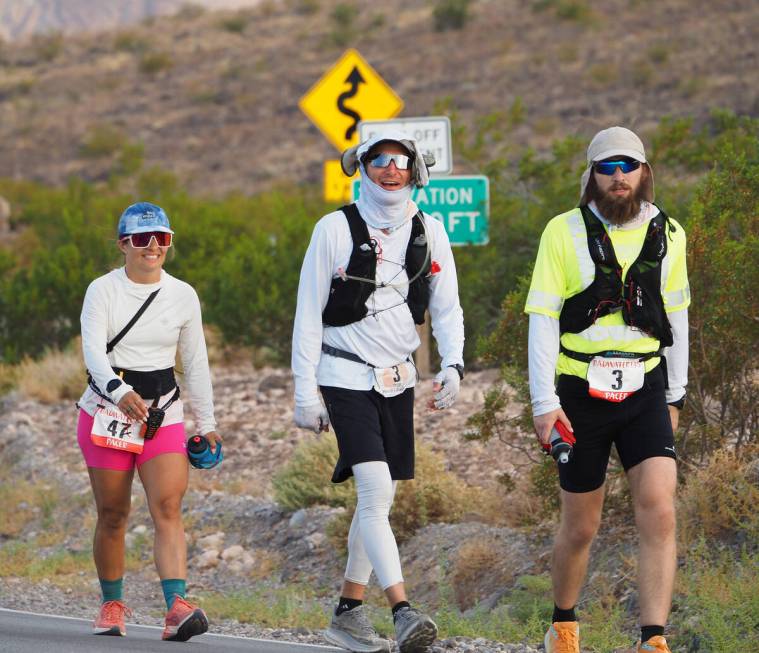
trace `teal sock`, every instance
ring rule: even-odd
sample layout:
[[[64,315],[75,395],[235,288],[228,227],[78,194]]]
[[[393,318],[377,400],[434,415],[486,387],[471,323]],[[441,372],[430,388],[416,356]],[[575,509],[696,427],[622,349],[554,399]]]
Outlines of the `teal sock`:
[[[122,600],[123,596],[123,577],[116,580],[109,580],[99,579],[102,595],[102,603],[115,600]]]
[[[172,608],[176,596],[179,596],[184,599],[186,595],[186,579],[166,579],[161,581],[161,585],[168,610]]]

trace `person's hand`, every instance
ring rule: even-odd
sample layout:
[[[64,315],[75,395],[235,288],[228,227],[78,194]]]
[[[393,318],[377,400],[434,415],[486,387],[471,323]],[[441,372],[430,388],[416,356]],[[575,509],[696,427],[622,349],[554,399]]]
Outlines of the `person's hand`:
[[[677,430],[679,422],[679,418],[680,410],[676,406],[668,405],[669,413],[671,421],[673,433]]]
[[[300,406],[296,404],[293,418],[296,425],[300,428],[311,430],[318,435],[322,431],[329,431],[329,416],[327,411],[323,404],[320,402],[306,406]]]
[[[117,404],[119,408],[127,417],[136,422],[145,421],[148,415],[148,411],[143,400],[138,393],[132,390],[125,394]]]
[[[562,409],[559,408],[544,414],[533,417],[533,422],[536,435],[541,445],[548,444],[552,428],[556,421],[560,421],[571,431],[573,431],[571,423]]]
[[[216,452],[217,443],[222,443],[223,439],[215,430],[210,432],[206,433],[204,437],[208,440],[211,451],[215,454]]]
[[[434,397],[428,403],[428,407],[432,410],[441,410],[452,406],[458,395],[460,388],[460,379],[458,371],[452,367],[447,367],[438,373],[433,381],[433,387]]]

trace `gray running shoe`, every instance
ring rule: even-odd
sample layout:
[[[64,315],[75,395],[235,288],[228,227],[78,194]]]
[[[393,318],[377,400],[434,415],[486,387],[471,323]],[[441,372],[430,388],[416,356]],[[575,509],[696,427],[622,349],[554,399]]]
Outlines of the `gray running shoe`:
[[[352,609],[344,612],[337,616],[333,613],[329,628],[323,632],[326,639],[331,643],[350,651],[358,653],[390,653],[390,642],[380,637],[369,621],[362,604]]]
[[[412,607],[402,607],[395,615],[394,620],[396,639],[401,653],[424,653],[437,637],[437,626],[429,616]]]

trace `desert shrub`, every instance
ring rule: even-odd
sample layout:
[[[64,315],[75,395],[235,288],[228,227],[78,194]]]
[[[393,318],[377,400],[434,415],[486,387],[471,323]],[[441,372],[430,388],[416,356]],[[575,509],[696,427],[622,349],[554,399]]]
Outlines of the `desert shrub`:
[[[63,50],[64,44],[64,36],[59,32],[51,32],[46,34],[39,34],[32,37],[31,44],[32,49],[37,58],[45,62],[50,62],[57,58]]]
[[[455,30],[463,29],[469,18],[469,8],[470,0],[437,0],[433,12],[434,27],[436,31]]]
[[[332,484],[330,480],[339,454],[333,433],[325,433],[316,438],[304,441],[298,445],[290,459],[274,477],[272,483],[275,501],[287,510],[294,510],[315,505],[326,505],[346,508],[355,504],[355,493],[351,483]]]
[[[56,349],[48,350],[37,360],[26,358],[18,366],[17,379],[18,387],[22,394],[28,397],[36,399],[44,403],[53,403],[66,399],[78,399],[84,388],[86,381],[85,368],[81,348],[81,342],[78,337],[69,347],[62,351]]]
[[[174,63],[170,54],[162,51],[157,51],[153,52],[145,52],[139,57],[138,68],[141,73],[152,76],[169,69],[173,67]]]
[[[231,33],[242,34],[245,30],[249,22],[250,18],[249,16],[243,13],[238,13],[234,15],[225,17],[219,21],[219,27],[224,30]]]
[[[355,22],[358,15],[358,9],[356,5],[351,3],[339,3],[333,9],[330,14],[330,18],[332,25],[330,36],[331,41],[338,46],[346,46],[354,36]]]
[[[116,51],[136,53],[145,53],[149,48],[149,40],[135,31],[129,30],[123,30],[116,34],[114,38],[113,46]]]
[[[759,542],[759,450],[755,447],[742,456],[731,450],[718,450],[703,468],[692,470],[687,477],[687,481],[679,496],[678,514],[680,537],[684,544],[692,543],[700,538],[709,539],[717,537],[721,539],[732,538],[750,542]]]
[[[457,606],[462,610],[469,609],[486,597],[482,595],[483,579],[493,580],[502,562],[499,542],[493,538],[486,538],[465,542],[458,550],[450,574],[450,581]],[[505,574],[498,574],[502,583],[508,579]]]
[[[112,125],[108,124],[98,124],[89,129],[82,140],[80,147],[80,154],[85,157],[90,158],[95,158],[106,157],[114,154],[126,143],[127,138],[123,131]]]

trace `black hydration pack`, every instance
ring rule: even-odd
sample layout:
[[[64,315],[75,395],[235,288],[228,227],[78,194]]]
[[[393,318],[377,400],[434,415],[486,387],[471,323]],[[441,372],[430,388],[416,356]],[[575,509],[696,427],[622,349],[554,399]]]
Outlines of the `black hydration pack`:
[[[368,229],[354,202],[341,208],[347,219],[353,243],[353,248],[345,274],[350,277],[358,277],[367,281],[337,277],[332,280],[328,302],[323,312],[322,321],[326,326],[344,326],[361,320],[368,314],[366,303],[377,287],[373,282],[376,277],[377,256],[376,243],[370,237]],[[428,276],[431,265],[431,261],[421,211],[413,217],[410,239],[406,250],[405,267],[410,282],[406,302],[416,324],[423,324],[425,312],[429,304],[430,293]]]
[[[560,316],[560,332],[580,333],[602,316],[621,310],[625,324],[638,329],[659,340],[661,348],[671,346],[673,342],[672,329],[665,312],[661,289],[661,275],[662,261],[667,253],[667,229],[676,230],[667,215],[662,211],[649,222],[647,233],[639,255],[628,271],[623,282],[623,270],[617,260],[611,240],[602,223],[588,206],[582,206],[581,210],[586,230],[589,252],[595,264],[595,277],[590,286],[565,301]]]

